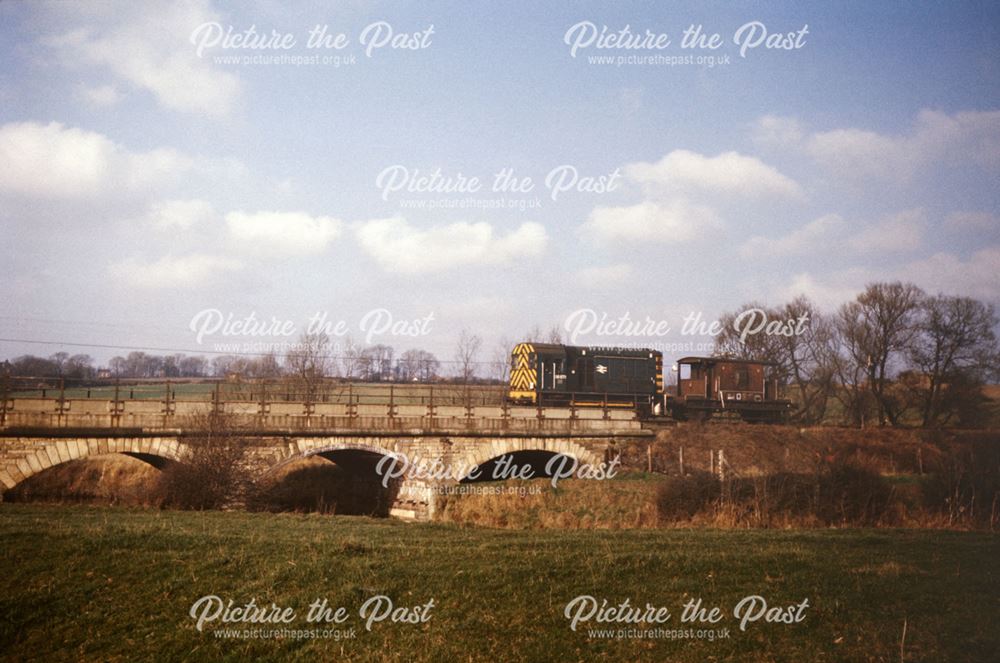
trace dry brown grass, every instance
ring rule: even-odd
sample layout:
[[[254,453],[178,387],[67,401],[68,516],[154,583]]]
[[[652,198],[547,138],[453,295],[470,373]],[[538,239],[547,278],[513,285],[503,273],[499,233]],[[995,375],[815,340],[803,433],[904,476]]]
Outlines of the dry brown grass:
[[[472,525],[517,529],[631,529],[656,527],[659,521],[655,501],[656,484],[650,481],[625,479],[610,481],[564,480],[554,489],[546,478],[528,481],[476,484],[477,488],[501,490],[500,494],[467,494],[446,496],[439,510],[439,520]]]
[[[159,470],[144,462],[120,453],[66,462],[34,475],[4,494],[4,501],[27,502],[79,503],[101,505],[157,506],[163,501],[156,488],[160,474]]]

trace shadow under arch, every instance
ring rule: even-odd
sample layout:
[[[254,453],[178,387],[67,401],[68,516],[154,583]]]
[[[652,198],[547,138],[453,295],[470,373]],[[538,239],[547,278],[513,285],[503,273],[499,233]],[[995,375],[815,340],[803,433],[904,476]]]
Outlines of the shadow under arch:
[[[562,441],[556,442],[545,441],[527,446],[526,448],[512,447],[499,453],[493,447],[467,454],[464,467],[470,470],[458,483],[472,483],[524,478],[550,478],[556,474],[577,468],[584,464],[596,467],[603,461],[598,455],[575,443]],[[470,476],[473,467],[479,469],[475,477]]]
[[[174,458],[152,454],[139,452],[117,452],[121,455],[127,456],[143,462],[153,467],[158,470],[162,471],[181,461]]]
[[[338,445],[325,448],[311,449],[304,453],[291,456],[269,470],[258,482],[258,491],[250,506],[255,510],[334,513],[340,515],[357,515],[377,517],[387,517],[399,493],[401,481],[389,481],[385,486],[376,469],[383,458],[392,454],[389,450],[361,445]]]

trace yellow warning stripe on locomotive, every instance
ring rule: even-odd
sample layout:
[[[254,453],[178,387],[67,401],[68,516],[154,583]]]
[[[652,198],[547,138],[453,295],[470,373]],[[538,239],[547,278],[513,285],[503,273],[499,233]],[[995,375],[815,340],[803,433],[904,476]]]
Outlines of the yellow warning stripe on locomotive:
[[[521,343],[514,347],[512,354],[512,365],[510,377],[510,386],[512,391],[533,391],[537,380],[537,372],[531,362],[531,357],[534,353],[533,345],[526,343]]]
[[[655,361],[655,367],[656,373],[655,380],[657,393],[664,393],[663,366],[663,359],[662,354],[657,353]]]

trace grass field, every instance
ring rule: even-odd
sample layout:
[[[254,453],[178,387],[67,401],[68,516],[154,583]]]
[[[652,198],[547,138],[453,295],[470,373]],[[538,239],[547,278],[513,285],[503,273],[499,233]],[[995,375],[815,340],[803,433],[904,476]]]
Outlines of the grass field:
[[[1000,661],[1000,579],[997,574],[1000,540],[995,534],[896,530],[740,531],[687,530],[575,531],[511,531],[343,517],[204,512],[140,511],[108,508],[2,504],[0,508],[0,557],[4,570],[0,603],[0,658],[7,660],[459,660],[843,661]],[[213,635],[214,622],[199,633],[188,613],[194,601],[210,593],[242,603],[252,600],[295,608],[296,618],[287,628],[304,629],[308,604],[319,597],[347,609],[349,617],[338,629],[355,629],[356,638],[342,639],[224,640]],[[590,637],[588,628],[617,628],[623,625],[581,624],[574,633],[563,613],[566,603],[579,595],[669,608],[673,614],[664,629],[692,628],[678,623],[681,605],[693,596],[723,608],[729,639],[655,639]],[[801,624],[751,623],[743,633],[729,613],[740,598],[756,594],[783,606],[810,600]],[[377,623],[367,632],[357,610],[367,598],[387,594],[397,607],[435,603],[425,623]]]

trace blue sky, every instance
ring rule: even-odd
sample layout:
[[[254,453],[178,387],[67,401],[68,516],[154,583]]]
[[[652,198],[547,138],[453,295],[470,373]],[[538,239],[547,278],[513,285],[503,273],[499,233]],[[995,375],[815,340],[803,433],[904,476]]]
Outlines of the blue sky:
[[[234,339],[216,333],[198,343],[189,323],[200,310],[294,321],[301,328],[318,311],[345,322],[354,340],[365,341],[360,322],[370,311],[384,308],[396,323],[434,316],[425,336],[378,334],[371,341],[429,349],[445,359],[462,328],[482,334],[488,346],[564,322],[576,311],[670,322],[675,330],[663,338],[584,334],[579,341],[607,344],[675,342],[683,315],[700,310],[709,319],[752,299],[774,305],[804,293],[830,311],[873,279],[908,279],[925,288],[1000,302],[1000,7],[992,3],[556,3],[529,4],[380,2],[298,3],[291,11],[275,3],[203,3],[0,3],[0,215],[3,285],[0,338],[199,350]],[[283,52],[207,46],[200,57],[191,36],[205,23],[293,35],[297,45]],[[378,174],[391,167],[484,181],[479,193],[386,193],[377,186]],[[667,34],[672,44],[661,50],[582,47],[573,58],[565,34],[581,21],[616,32]],[[740,48],[732,40],[739,27],[756,20],[771,34],[808,30],[795,49]],[[414,37],[433,27],[420,49],[376,48],[368,58],[359,35],[376,21]],[[570,166],[580,178],[616,177],[611,191],[566,191],[553,201],[544,179],[557,166]],[[534,180],[533,191],[504,198],[514,209],[455,208],[465,198],[481,206],[502,196],[488,190],[501,168]],[[356,58],[355,64],[248,64],[221,59],[275,55]],[[346,35],[347,47],[322,53],[304,44],[317,24]],[[716,50],[681,49],[682,31],[694,23],[724,41]],[[728,57],[728,64],[629,64],[597,58]],[[0,341],[0,356],[57,352],[59,346]],[[106,360],[114,349],[66,346]]]

